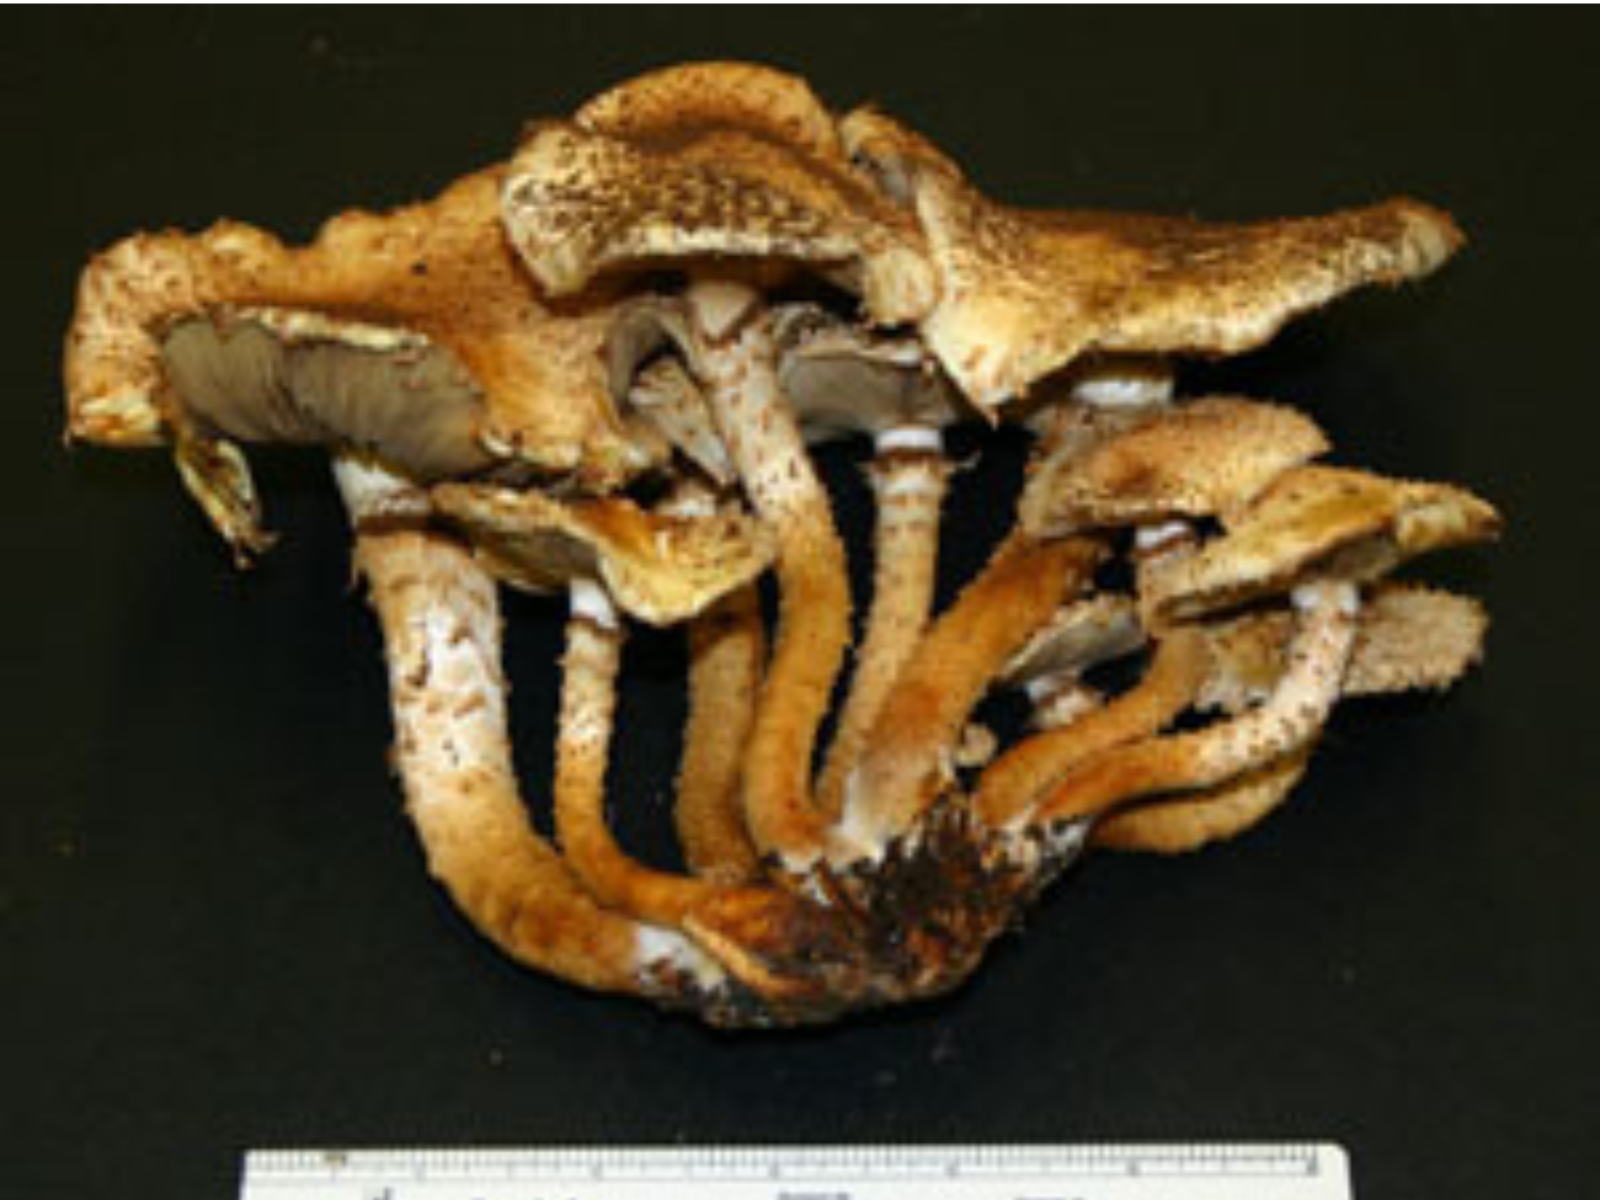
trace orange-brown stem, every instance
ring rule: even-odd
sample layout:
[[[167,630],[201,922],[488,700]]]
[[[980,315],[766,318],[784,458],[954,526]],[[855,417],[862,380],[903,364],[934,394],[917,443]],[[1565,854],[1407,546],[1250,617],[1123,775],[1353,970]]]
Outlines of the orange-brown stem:
[[[986,567],[922,639],[882,707],[865,752],[846,783],[844,816],[835,831],[834,858],[841,862],[877,857],[931,805],[946,784],[945,765],[975,705],[1012,656],[1063,602],[1086,583],[1104,551],[1099,541],[1082,537],[1041,543],[1016,532],[1001,545]]]
[[[936,579],[941,508],[951,468],[940,455],[929,453],[882,453],[870,470],[877,502],[874,579],[871,607],[850,690],[817,787],[818,805],[827,816],[836,817],[842,807],[845,778],[858,760],[883,703],[927,626]]]
[[[1090,844],[1098,848],[1169,854],[1190,852],[1210,843],[1233,838],[1258,824],[1282,803],[1305,772],[1313,747],[1308,745],[1264,766],[1218,786],[1174,800],[1154,802],[1115,813],[1096,825],[1090,835]]]
[[[1104,752],[1069,773],[1040,803],[1029,821],[1048,826],[1087,817],[1100,817],[1144,797],[1163,792],[1214,787],[1270,763],[1308,744],[1318,733],[1339,693],[1359,622],[1359,601],[1355,584],[1319,581],[1296,590],[1301,619],[1290,653],[1290,665],[1269,699],[1256,710],[1200,731],[1150,739]]]
[[[1136,687],[1069,724],[1029,738],[1005,753],[981,775],[972,804],[981,820],[995,827],[1027,811],[1041,794],[1073,767],[1103,750],[1155,734],[1191,704],[1205,681],[1209,659],[1206,640],[1196,628],[1178,628],[1160,643],[1147,673]]]
[[[743,785],[747,823],[756,847],[791,871],[805,871],[820,856],[824,826],[813,803],[810,785],[812,752],[850,637],[850,598],[845,552],[834,525],[829,498],[811,463],[801,432],[779,386],[772,339],[765,319],[753,310],[756,300],[730,284],[698,284],[690,291],[699,342],[698,364],[712,412],[751,503],[775,534],[780,610],[776,642],[744,756]]]
[[[758,589],[752,585],[732,593],[688,626],[690,710],[677,784],[675,824],[686,863],[695,874],[712,882],[727,884],[751,882],[761,877],[760,863],[746,827],[740,789],[744,753],[762,677],[765,640]]]
[[[494,586],[466,548],[437,534],[397,531],[359,535],[355,558],[384,631],[396,732],[396,763],[405,787],[408,809],[426,852],[428,866],[474,925],[517,960],[583,986],[607,991],[650,992],[649,949],[641,944],[642,926],[597,905],[552,847],[532,829],[513,774],[504,707],[505,686],[499,659],[500,620]]]
[[[623,634],[614,611],[593,583],[581,580],[574,588],[574,610],[568,626],[559,722],[554,792],[556,830],[564,855],[583,883],[604,905],[646,921],[670,927],[678,927],[687,911],[706,895],[710,885],[688,877],[654,870],[633,859],[621,849],[605,821],[605,778],[613,729],[617,678]]]

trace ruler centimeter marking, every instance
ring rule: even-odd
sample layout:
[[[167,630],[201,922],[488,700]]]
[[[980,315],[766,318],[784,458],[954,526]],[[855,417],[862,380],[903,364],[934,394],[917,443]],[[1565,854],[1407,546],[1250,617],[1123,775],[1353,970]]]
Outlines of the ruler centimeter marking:
[[[1351,1200],[1347,1155],[1331,1143],[1201,1143],[1197,1144],[911,1145],[489,1149],[258,1150],[246,1155],[241,1200],[904,1200],[913,1194],[917,1200]]]

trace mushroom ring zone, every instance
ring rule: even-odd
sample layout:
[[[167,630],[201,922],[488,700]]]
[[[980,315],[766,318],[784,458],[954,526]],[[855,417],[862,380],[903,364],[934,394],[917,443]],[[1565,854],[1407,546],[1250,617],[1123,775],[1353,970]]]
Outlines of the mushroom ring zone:
[[[479,931],[518,961],[584,988],[637,995],[725,1026],[811,1023],[955,988],[1049,882],[1089,850],[1182,853],[1247,832],[1286,800],[1340,700],[1449,685],[1480,657],[1487,618],[1475,600],[1393,577],[1414,555],[1493,539],[1501,522],[1489,503],[1454,485],[1383,477],[1335,462],[1323,431],[1293,407],[1241,396],[1183,394],[1183,362],[1245,352],[1346,291],[1419,279],[1441,266],[1463,241],[1448,214],[1406,198],[1316,217],[1245,223],[1010,207],[985,197],[933,143],[875,108],[832,112],[799,79],[754,65],[707,62],[661,70],[612,88],[565,117],[534,122],[509,158],[393,212],[344,212],[301,247],[239,222],[126,237],[83,270],[64,359],[69,437],[110,446],[170,448],[183,483],[242,564],[270,546],[245,450],[261,442],[325,450],[351,520],[356,565],[384,633],[398,774],[430,870]],[[681,863],[650,865],[630,855],[607,822],[606,786],[624,643],[633,622],[684,629],[689,706],[673,809]],[[501,657],[500,588],[565,595],[568,609],[548,838],[513,770]],[[956,479],[945,431],[1008,423],[1032,437],[1012,528],[948,608],[934,605],[942,510]],[[817,444],[860,436],[872,444],[872,582],[855,643],[848,551],[813,456]],[[1026,699],[1032,722],[999,738],[974,720],[979,703],[1004,688]]]

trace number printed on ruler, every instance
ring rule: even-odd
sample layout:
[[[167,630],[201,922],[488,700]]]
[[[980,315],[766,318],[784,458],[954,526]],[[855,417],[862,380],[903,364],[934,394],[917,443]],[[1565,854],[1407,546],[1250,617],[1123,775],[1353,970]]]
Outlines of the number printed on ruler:
[[[1134,1144],[497,1149],[279,1150],[254,1151],[246,1156],[241,1200],[903,1200],[910,1195],[919,1200],[1351,1200],[1348,1161],[1340,1147],[1326,1143]]]

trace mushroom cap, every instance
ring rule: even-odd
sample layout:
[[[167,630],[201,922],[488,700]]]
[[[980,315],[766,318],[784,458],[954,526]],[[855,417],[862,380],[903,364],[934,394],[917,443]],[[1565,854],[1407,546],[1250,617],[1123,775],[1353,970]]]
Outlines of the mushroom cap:
[[[885,323],[912,319],[931,304],[933,283],[914,222],[858,173],[846,155],[831,116],[799,78],[758,66],[715,62],[668,68],[622,84],[591,101],[569,121],[540,122],[532,126],[508,168],[503,191],[506,230],[537,279],[553,296],[579,293],[601,272],[705,259],[797,263],[815,265],[861,294],[874,318]]]
[[[1501,522],[1493,507],[1465,490],[1447,485],[1394,480],[1354,470],[1308,465],[1285,473],[1245,509],[1225,518],[1226,532],[1193,554],[1151,563],[1141,584],[1141,603],[1149,625],[1185,619],[1290,590],[1301,580],[1320,575],[1360,581],[1374,580],[1420,553],[1495,537]]]
[[[483,468],[492,460],[477,436],[483,396],[456,358],[422,335],[399,329],[340,320],[309,311],[217,308],[173,321],[160,345],[167,383],[181,399],[191,420],[220,435],[241,441],[298,444],[339,444],[381,456],[419,483]]]
[[[1137,609],[1131,598],[1107,592],[1063,606],[1012,658],[996,682],[1003,687],[1023,687],[1036,680],[1080,673],[1096,665],[1132,652],[1145,643],[1145,633],[1139,623]]]
[[[195,236],[172,231],[131,236],[95,258],[83,273],[65,355],[69,436],[122,446],[145,446],[186,439],[325,441],[341,447],[357,446],[428,478],[491,461],[521,463],[539,473],[573,475],[590,488],[609,489],[654,464],[660,452],[618,417],[609,394],[604,352],[613,307],[603,296],[556,310],[541,304],[501,229],[498,170],[467,176],[430,201],[379,214],[353,211],[332,219],[306,247],[291,247],[250,226],[225,221]],[[224,497],[231,485],[200,466],[192,472],[199,491]],[[236,541],[253,527],[253,517],[235,505],[223,531]]]
[[[943,429],[975,414],[949,379],[914,338],[885,335],[840,320],[811,305],[793,305],[774,314],[775,337],[779,347],[779,379],[809,441],[820,441],[853,433],[880,434],[899,427],[914,426]]]
[[[1316,424],[1288,407],[1229,397],[1212,397],[1127,417],[1101,418],[1100,426],[1112,426],[1104,436],[1061,437],[1035,468],[1018,509],[1025,528],[1036,536],[1056,536],[1085,527],[1141,524],[1173,518],[1215,516],[1245,505],[1281,474],[1328,450],[1328,443]]]
[[[955,165],[923,138],[876,111],[864,108],[845,117],[840,130],[851,155],[886,191],[914,209],[939,279],[939,298],[921,326],[930,346],[969,397],[984,407],[995,406],[1089,351],[1209,354],[1237,353],[1265,342],[1289,319],[1367,283],[1393,283],[1427,274],[1450,256],[1463,239],[1446,213],[1406,198],[1316,218],[1241,224],[1092,212],[1027,211],[994,204],[969,185]]]
[[[818,100],[806,82],[799,77],[758,64],[716,60],[678,64],[642,74],[592,97],[573,116],[582,127],[645,143],[668,142],[682,135],[688,122],[698,119],[709,123],[726,122],[730,127],[783,144],[791,144],[823,157],[837,155],[841,146],[833,116]]]
[[[1343,697],[1359,697],[1415,690],[1443,690],[1481,658],[1488,619],[1481,605],[1470,598],[1416,585],[1383,581],[1370,587],[1363,599],[1359,629],[1341,688]],[[1287,648],[1293,635],[1294,617],[1288,610],[1252,611],[1205,627],[1213,669],[1197,702],[1199,708],[1238,712],[1268,695],[1286,669]]]
[[[577,577],[599,577],[623,611],[652,624],[669,625],[698,614],[722,596],[758,577],[770,564],[775,553],[770,534],[751,517],[730,509],[702,517],[650,513],[621,496],[563,501],[538,492],[507,489],[490,485],[451,483],[432,488],[430,496],[438,513],[461,527],[494,574],[514,586],[539,593],[560,590]]]

